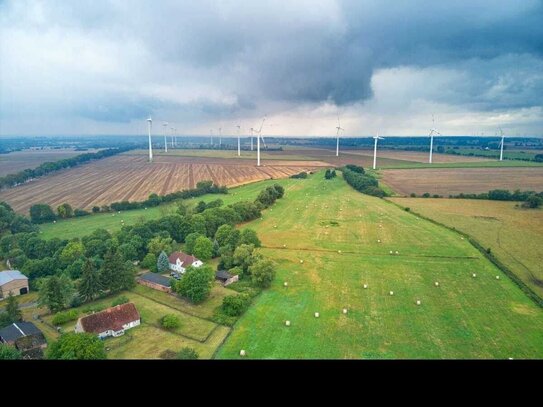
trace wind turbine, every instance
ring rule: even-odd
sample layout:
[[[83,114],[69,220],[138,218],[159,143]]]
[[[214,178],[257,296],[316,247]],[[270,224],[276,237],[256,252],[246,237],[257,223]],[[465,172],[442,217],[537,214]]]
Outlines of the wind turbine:
[[[503,161],[503,155],[504,145],[504,141],[505,137],[503,132],[501,128],[499,128],[500,136],[501,134],[500,151],[500,161]]]
[[[240,134],[241,126],[239,125],[235,126],[237,127],[237,137],[238,135],[237,139],[238,143],[237,142],[238,150],[238,158],[240,155]]]
[[[340,131],[344,130],[342,127],[341,129],[339,116],[338,114],[338,126],[336,127],[337,131],[336,135],[337,139],[336,154],[336,156],[339,156],[339,137]]]
[[[430,131],[429,135],[430,139],[430,148],[429,159],[429,163],[432,164],[433,146],[433,140],[434,134],[442,135],[440,134],[435,127],[434,115],[432,115],[432,118],[433,126]]]
[[[384,140],[384,138],[379,136],[380,135],[377,135],[372,138],[375,140],[374,145],[374,153],[373,166],[373,170],[377,169],[376,168],[377,150],[378,139],[379,140]]]
[[[213,129],[210,129],[211,139],[211,147],[213,147]]]
[[[151,137],[152,119],[150,116],[147,120],[148,124],[148,130],[149,148],[149,162],[152,162],[153,158],[152,145]]]
[[[250,150],[253,151],[253,142],[254,128],[251,128],[250,131],[251,131],[250,144]]]
[[[257,138],[257,166],[260,166],[260,144],[261,134],[264,123],[266,119],[266,117],[264,117],[264,118],[261,125],[259,130],[257,131],[256,131],[258,135]]]
[[[217,130],[219,130],[219,149],[222,145],[222,129],[221,127]]]
[[[169,152],[168,151],[167,146],[167,133],[166,135],[167,130],[168,122],[164,122],[163,124],[164,130],[164,143],[165,153]]]

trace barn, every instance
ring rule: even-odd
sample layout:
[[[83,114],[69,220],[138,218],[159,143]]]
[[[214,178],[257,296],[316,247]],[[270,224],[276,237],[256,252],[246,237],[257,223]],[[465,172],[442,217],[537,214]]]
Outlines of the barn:
[[[156,273],[149,272],[142,275],[136,280],[140,284],[156,290],[161,291],[168,293],[172,293],[170,278],[161,275]]]
[[[17,270],[9,270],[5,271],[0,271],[0,299],[7,298],[10,293],[14,296],[25,294],[29,292],[28,278],[19,271]]]

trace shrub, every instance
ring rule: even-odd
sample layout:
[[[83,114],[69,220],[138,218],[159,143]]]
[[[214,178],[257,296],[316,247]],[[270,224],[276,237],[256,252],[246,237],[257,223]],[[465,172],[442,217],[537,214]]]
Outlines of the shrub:
[[[118,306],[119,305],[125,304],[129,302],[129,298],[123,295],[118,297],[112,302],[112,307]]]
[[[229,316],[238,316],[242,315],[249,305],[250,301],[250,296],[247,294],[239,294],[237,295],[231,295],[224,297],[222,304],[221,310],[225,314]]]
[[[407,212],[410,212],[410,208],[408,207],[407,207],[403,209]]]
[[[423,194],[422,197],[425,198],[429,198],[431,196],[430,193],[427,192]]]
[[[417,195],[415,193],[411,193],[410,196],[410,197],[415,198]]]
[[[163,329],[172,330],[177,328],[180,326],[180,322],[179,318],[175,315],[171,314],[167,314],[161,318],[160,323]]]
[[[199,353],[198,355],[197,351],[192,348],[188,347],[184,347],[179,351],[177,355],[177,359],[184,360],[194,360],[199,358]]]
[[[71,310],[56,313],[53,317],[52,320],[52,324],[56,326],[65,324],[65,323],[76,320],[79,316],[79,312],[75,309],[71,309]]]

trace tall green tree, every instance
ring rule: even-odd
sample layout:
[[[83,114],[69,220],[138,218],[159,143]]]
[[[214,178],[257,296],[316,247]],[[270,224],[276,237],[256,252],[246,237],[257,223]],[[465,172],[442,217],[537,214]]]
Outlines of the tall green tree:
[[[125,265],[120,254],[116,251],[110,250],[105,255],[100,272],[101,282],[103,286],[104,290],[108,290],[112,293],[118,292],[122,290],[124,286],[123,281],[123,277],[125,270]]]
[[[159,273],[165,273],[169,271],[169,260],[167,254],[163,251],[162,251],[159,256],[157,262],[157,269]]]
[[[193,254],[195,256],[203,261],[206,261],[211,259],[213,255],[213,244],[209,238],[201,236],[196,239],[194,246]]]
[[[81,277],[78,290],[79,294],[84,301],[91,301],[98,297],[102,291],[103,287],[99,272],[95,269],[91,260],[87,259],[83,266]]]
[[[214,277],[213,269],[209,266],[202,266],[197,268],[190,266],[192,267],[188,267],[182,279],[176,283],[175,290],[182,295],[188,298],[192,303],[199,303],[203,301],[208,297],[211,290]]]
[[[104,346],[104,342],[97,337],[96,335],[88,333],[72,333],[62,334],[57,341],[53,342],[49,347],[47,354],[47,359],[72,360],[87,360],[106,359],[107,357]]]
[[[57,212],[59,217],[63,219],[69,218],[73,216],[74,213],[73,209],[70,204],[66,203],[64,203],[57,207]]]
[[[7,301],[5,312],[13,322],[20,321],[22,320],[22,314],[18,306],[18,303],[15,297],[10,292]]]
[[[15,347],[5,344],[0,344],[0,360],[14,360],[21,359],[22,357],[21,352],[16,349]]]
[[[259,259],[253,264],[249,267],[249,271],[253,284],[259,287],[264,288],[268,288],[271,284],[275,276],[275,269],[272,262],[268,259]]]
[[[67,276],[64,275],[60,276],[51,276],[42,281],[39,290],[38,303],[42,306],[46,306],[51,312],[55,313],[66,308],[72,299],[74,292],[73,283]]]

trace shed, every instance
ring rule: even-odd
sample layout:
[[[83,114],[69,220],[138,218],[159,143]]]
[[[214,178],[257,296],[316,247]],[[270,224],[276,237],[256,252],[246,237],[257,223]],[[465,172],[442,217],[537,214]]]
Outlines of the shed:
[[[233,283],[238,281],[239,280],[239,276],[237,275],[233,275],[227,271],[225,270],[220,270],[216,272],[215,276],[216,280],[220,281],[224,287],[225,286],[226,286]]]

